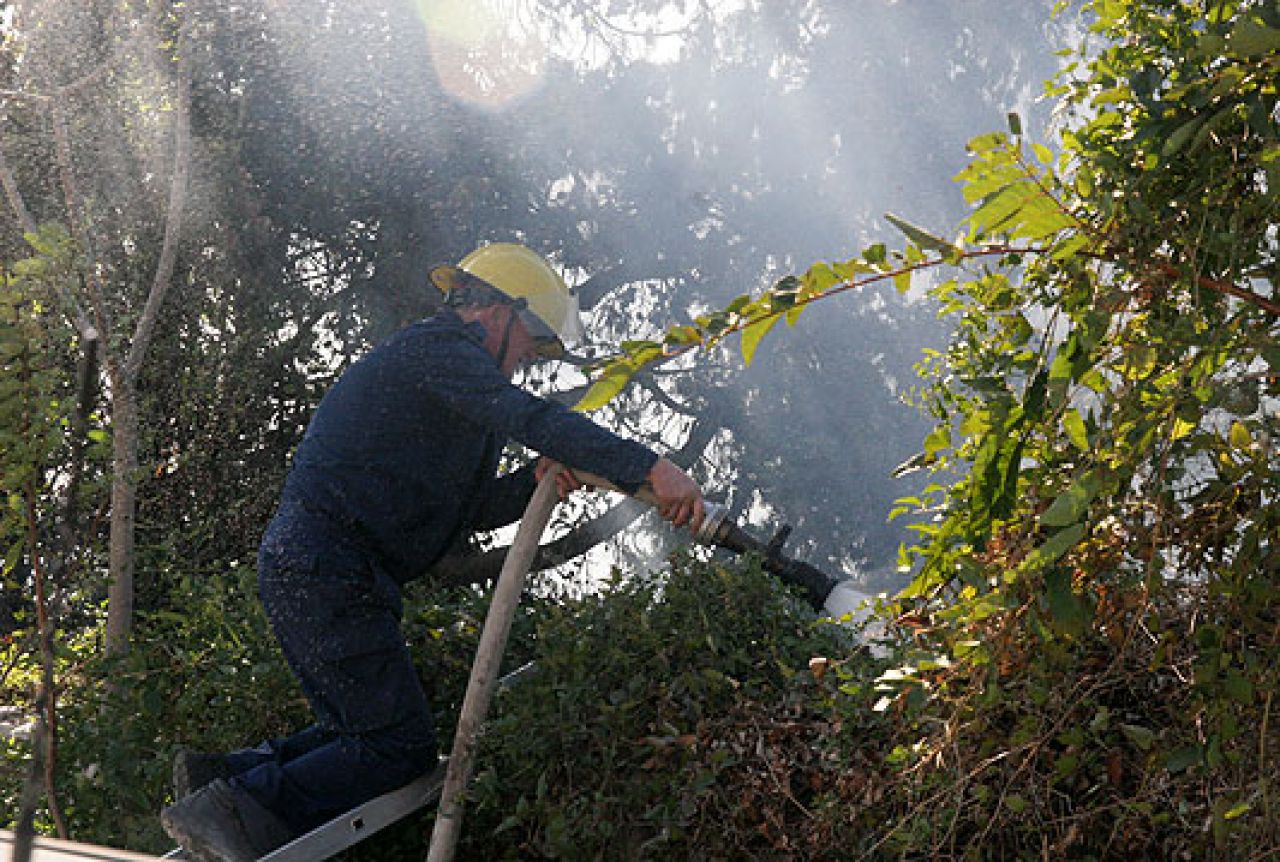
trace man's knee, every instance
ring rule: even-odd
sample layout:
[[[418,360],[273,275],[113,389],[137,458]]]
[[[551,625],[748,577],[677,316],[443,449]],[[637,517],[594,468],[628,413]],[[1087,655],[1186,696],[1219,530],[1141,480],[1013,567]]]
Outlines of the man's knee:
[[[406,782],[432,769],[438,761],[438,745],[436,735],[429,719],[420,721],[407,722],[393,727],[363,734],[361,740],[366,748],[377,760],[382,767]]]

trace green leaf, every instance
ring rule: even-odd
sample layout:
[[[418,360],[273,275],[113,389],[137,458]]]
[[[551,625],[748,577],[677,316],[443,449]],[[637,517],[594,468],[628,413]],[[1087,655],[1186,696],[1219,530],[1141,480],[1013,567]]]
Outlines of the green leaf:
[[[1229,49],[1235,56],[1266,55],[1280,53],[1280,29],[1275,29],[1248,17],[1241,17],[1234,26],[1229,38]]]
[[[1036,571],[1054,563],[1083,538],[1086,532],[1086,528],[1083,524],[1077,523],[1059,531],[1052,536],[1042,545],[1033,550],[1023,562],[1020,567],[1021,572],[1029,572]]]
[[[685,325],[678,325],[668,330],[664,337],[664,343],[675,346],[684,346],[701,343],[702,335],[696,327]]]
[[[1255,690],[1252,682],[1236,668],[1229,668],[1223,683],[1223,691],[1233,700],[1242,704],[1249,705],[1253,703],[1255,698]]]
[[[811,266],[804,274],[801,279],[805,286],[809,288],[809,292],[815,294],[822,293],[843,281],[841,275],[829,264],[822,261]]]
[[[1127,724],[1120,724],[1119,727],[1126,737],[1141,751],[1147,751],[1151,749],[1155,741],[1156,735],[1153,731],[1148,728],[1139,725]]]
[[[1087,473],[1075,481],[1068,489],[1058,496],[1046,511],[1038,519],[1043,526],[1064,527],[1077,522],[1083,517],[1089,505],[1100,491],[1101,484],[1092,473]]]
[[[25,546],[24,541],[19,540],[9,548],[4,558],[3,564],[3,568],[0,568],[0,575],[7,576],[12,573],[21,557]]]
[[[1176,441],[1185,438],[1197,429],[1197,423],[1179,417],[1175,417],[1170,434],[1171,441]]]
[[[979,155],[1006,146],[1008,142],[1006,134],[1002,132],[991,132],[973,138],[968,141],[966,146],[969,151]]]
[[[1223,819],[1228,821],[1237,819],[1250,811],[1253,807],[1251,802],[1246,801],[1238,804],[1227,810],[1223,815]]]
[[[1063,413],[1062,425],[1067,434],[1069,439],[1075,447],[1083,452],[1089,451],[1090,446],[1086,424],[1083,419],[1075,408],[1069,408]]]
[[[933,458],[937,452],[950,447],[952,443],[950,429],[946,426],[939,426],[931,431],[924,440],[924,452],[927,458]]]
[[[1198,744],[1181,748],[1169,753],[1166,757],[1166,769],[1172,773],[1180,773],[1201,762],[1203,758],[1203,748]]]
[[[586,412],[598,409],[606,405],[622,391],[640,369],[624,360],[620,360],[612,363],[606,367],[601,375],[593,384],[574,407],[576,411]]]
[[[1020,214],[1023,208],[1040,193],[1032,183],[1016,182],[1006,186],[986,197],[969,218],[970,222],[981,231],[994,234]]]
[[[884,217],[905,235],[910,240],[922,248],[929,249],[950,255],[956,255],[961,252],[955,245],[942,238],[923,229],[888,211]]]
[[[1179,152],[1190,140],[1207,118],[1203,116],[1198,116],[1183,124],[1169,135],[1161,149],[1161,159],[1166,161]]]
[[[745,364],[750,365],[760,342],[770,329],[783,317],[779,314],[773,314],[755,321],[744,328],[741,333],[741,349]]]
[[[1232,423],[1229,434],[1229,440],[1232,447],[1237,450],[1244,451],[1249,449],[1253,442],[1252,435],[1246,426],[1241,421],[1237,420]]]
[[[1054,567],[1045,576],[1045,596],[1055,629],[1071,637],[1079,637],[1083,632],[1088,621],[1088,611],[1082,600],[1077,596],[1072,588],[1072,579],[1069,571],[1061,567]]]

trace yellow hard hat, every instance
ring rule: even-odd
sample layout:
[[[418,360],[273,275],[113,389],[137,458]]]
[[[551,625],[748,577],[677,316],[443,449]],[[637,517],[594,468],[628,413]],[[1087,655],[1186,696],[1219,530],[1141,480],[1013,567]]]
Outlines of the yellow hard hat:
[[[432,282],[444,293],[474,285],[474,280],[479,279],[483,284],[515,300],[523,300],[522,320],[533,336],[546,342],[539,352],[550,359],[563,356],[566,344],[573,344],[581,338],[582,332],[577,301],[562,278],[541,256],[524,246],[513,243],[492,243],[479,248],[469,254],[456,266],[437,266],[429,272]]]

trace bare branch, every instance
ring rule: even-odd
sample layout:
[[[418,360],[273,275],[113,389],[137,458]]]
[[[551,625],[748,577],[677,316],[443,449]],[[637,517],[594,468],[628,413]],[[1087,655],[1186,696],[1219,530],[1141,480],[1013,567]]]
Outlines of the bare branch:
[[[24,233],[30,234],[36,231],[37,226],[26,205],[13,172],[2,149],[0,149],[0,181],[3,185],[6,196],[21,226]],[[7,116],[0,114],[0,122],[7,121]]]
[[[609,293],[619,287],[640,280],[672,278],[683,272],[670,260],[657,260],[644,263],[627,262],[615,265],[595,274],[574,290],[581,307],[585,310],[592,308]]]
[[[1280,315],[1280,302],[1260,295],[1232,283],[1203,276],[1194,276],[1194,280],[1201,288],[1225,295],[1231,296],[1254,305],[1274,315]],[[1156,267],[1163,275],[1176,280],[1188,276],[1170,262],[1157,262]]]
[[[138,320],[125,364],[125,373],[134,378],[139,372],[149,346],[163,301],[171,285],[176,262],[177,250],[186,201],[190,168],[191,135],[190,126],[190,72],[186,46],[180,37],[178,49],[179,55],[175,97],[173,139],[174,160],[161,254],[143,312]]]

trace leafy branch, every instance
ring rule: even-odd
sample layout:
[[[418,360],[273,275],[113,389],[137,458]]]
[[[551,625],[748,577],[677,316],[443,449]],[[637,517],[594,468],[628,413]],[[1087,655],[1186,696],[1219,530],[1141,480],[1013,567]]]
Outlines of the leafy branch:
[[[955,266],[977,259],[1032,253],[1035,249],[998,243],[968,250],[933,237],[933,242],[950,250],[930,257],[919,244],[908,245],[904,252],[888,252],[883,244],[872,245],[856,258],[840,263],[817,263],[800,276],[786,276],[759,296],[741,295],[721,310],[696,316],[691,323],[670,327],[661,340],[634,340],[621,342],[619,354],[587,366],[597,377],[575,407],[588,412],[604,406],[617,396],[637,374],[697,351],[710,351],[736,332],[741,334],[740,347],[745,364],[750,365],[764,336],[783,318],[792,327],[809,305],[843,293],[890,281],[904,294],[909,288],[914,273],[946,265]],[[909,224],[891,215],[887,218],[900,226]]]

